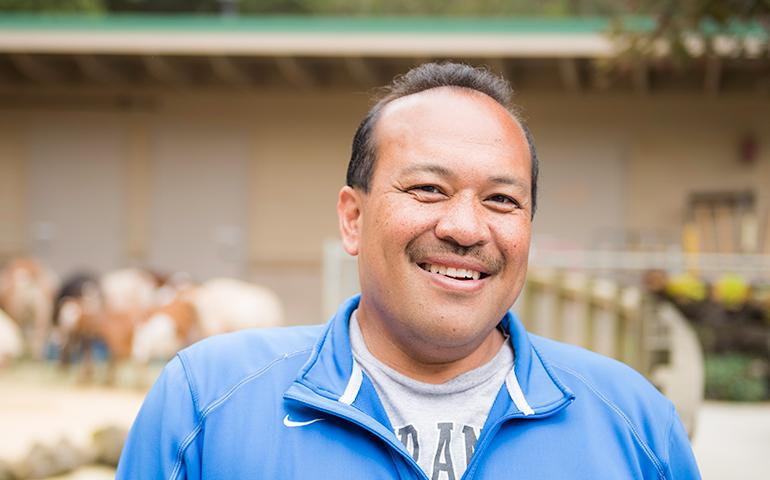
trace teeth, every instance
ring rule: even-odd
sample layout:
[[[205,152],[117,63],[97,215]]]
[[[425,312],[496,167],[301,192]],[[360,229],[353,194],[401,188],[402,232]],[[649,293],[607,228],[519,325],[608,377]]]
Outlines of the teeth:
[[[455,278],[461,278],[477,280],[480,278],[480,272],[468,269],[449,267],[433,264],[427,264],[424,269],[435,274],[439,274]]]

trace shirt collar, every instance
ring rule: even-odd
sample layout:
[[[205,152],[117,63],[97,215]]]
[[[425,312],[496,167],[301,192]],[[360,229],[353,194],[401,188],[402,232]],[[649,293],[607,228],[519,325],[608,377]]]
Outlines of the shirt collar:
[[[359,306],[360,294],[343,303],[329,323],[314,348],[307,362],[300,371],[296,381],[321,396],[348,405],[371,401],[368,394],[359,399],[362,384],[366,386],[360,367],[354,362],[351,350],[349,335],[349,322],[352,312]],[[506,386],[510,402],[508,413],[519,413],[526,416],[541,415],[560,407],[574,399],[574,395],[559,379],[542,356],[531,343],[530,337],[523,325],[513,313],[507,312],[501,321],[500,326],[510,337],[515,353],[514,368],[506,378]]]

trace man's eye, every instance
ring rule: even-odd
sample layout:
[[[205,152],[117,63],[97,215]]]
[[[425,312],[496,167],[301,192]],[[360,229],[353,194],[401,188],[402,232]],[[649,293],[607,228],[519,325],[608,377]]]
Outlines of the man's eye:
[[[513,210],[520,207],[518,202],[514,199],[506,195],[498,194],[499,195],[494,195],[488,198],[488,200],[498,207],[503,208],[507,210]]]
[[[434,185],[419,185],[421,186],[416,186],[411,189],[412,191],[423,192],[433,194],[441,194],[443,193],[439,188]]]
[[[517,205],[517,202],[513,199],[512,198],[505,195],[495,195],[489,198],[489,200],[500,203]]]

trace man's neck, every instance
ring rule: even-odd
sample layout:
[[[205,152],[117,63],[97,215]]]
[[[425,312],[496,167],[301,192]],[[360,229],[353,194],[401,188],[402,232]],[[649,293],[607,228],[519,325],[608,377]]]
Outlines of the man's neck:
[[[503,333],[497,328],[493,328],[480,343],[446,349],[440,349],[430,346],[406,348],[377,323],[367,318],[360,310],[356,314],[363,338],[369,351],[380,361],[397,371],[415,380],[427,383],[440,384],[487,363],[498,353],[505,340]]]

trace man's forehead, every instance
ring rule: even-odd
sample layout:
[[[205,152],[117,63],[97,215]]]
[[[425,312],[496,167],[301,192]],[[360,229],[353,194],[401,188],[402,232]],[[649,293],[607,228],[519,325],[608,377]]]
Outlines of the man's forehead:
[[[384,106],[379,114],[375,130],[375,136],[378,130],[398,130],[409,129],[410,123],[432,121],[438,126],[452,125],[462,128],[464,120],[470,117],[485,117],[490,124],[490,128],[503,129],[514,127],[523,134],[523,129],[520,123],[510,111],[491,97],[479,91],[463,87],[444,86],[426,90],[395,99]]]
[[[479,91],[465,87],[451,86],[441,86],[424,90],[397,98],[387,103],[384,108],[383,112],[395,113],[424,108],[454,100],[460,100],[480,102],[490,102],[503,108],[500,104],[491,97]]]
[[[464,158],[465,164],[472,163],[480,174],[484,167],[494,169],[482,175],[491,183],[513,186],[529,193],[531,179],[528,165],[531,160],[526,136],[520,124],[508,110],[491,97],[475,90],[460,88],[439,87],[395,100],[382,111],[375,127],[374,137],[379,159],[376,163],[387,162],[389,173],[403,177],[417,171],[428,172],[449,178],[452,173],[443,162],[451,158]],[[506,159],[502,164],[483,160]],[[375,167],[373,179],[381,168]],[[426,161],[431,167],[424,169]]]

